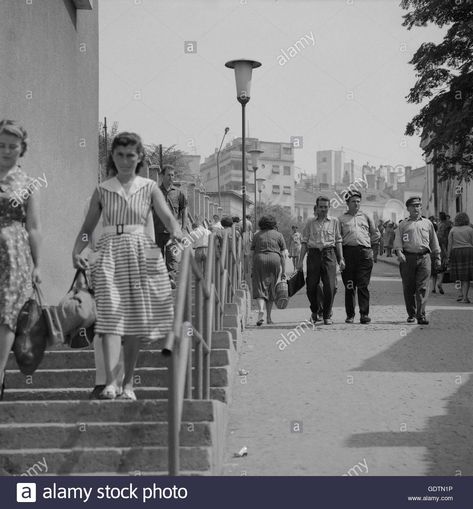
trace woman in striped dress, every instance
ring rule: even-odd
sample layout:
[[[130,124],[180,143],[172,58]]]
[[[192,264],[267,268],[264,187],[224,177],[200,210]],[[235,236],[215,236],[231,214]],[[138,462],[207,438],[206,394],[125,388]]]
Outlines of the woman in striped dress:
[[[121,398],[136,400],[133,388],[133,375],[137,360],[141,339],[154,340],[163,339],[172,328],[173,306],[170,282],[161,251],[145,232],[145,226],[152,206],[175,240],[182,239],[182,233],[178,225],[155,181],[137,176],[145,155],[143,144],[139,136],[134,133],[120,133],[113,140],[109,162],[109,170],[114,176],[100,185],[93,194],[87,215],[75,243],[73,254],[73,264],[75,268],[87,269],[87,260],[80,254],[86,246],[101,216],[103,220],[103,233],[98,243],[98,254],[92,270],[97,309],[96,333],[102,335],[106,376],[106,385],[101,394],[101,399],[114,399],[121,392],[116,378],[119,371],[119,360],[122,341],[125,371]]]

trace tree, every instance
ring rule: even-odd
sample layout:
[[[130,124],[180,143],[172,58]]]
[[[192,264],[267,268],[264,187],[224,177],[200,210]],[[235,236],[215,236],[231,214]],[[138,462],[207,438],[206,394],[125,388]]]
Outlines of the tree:
[[[277,222],[278,227],[278,231],[282,233],[286,242],[287,246],[292,232],[292,225],[296,225],[299,227],[299,231],[302,231],[303,225],[297,220],[293,218],[289,212],[280,205],[272,204],[268,204],[262,203],[261,207],[257,206],[257,212],[258,220],[264,215],[273,215]],[[258,228],[257,224],[255,228]]]
[[[449,26],[441,44],[429,42],[422,44],[415,53],[410,63],[414,65],[418,79],[407,97],[408,102],[418,104],[428,99],[417,115],[407,124],[405,135],[421,134],[424,153],[431,157],[432,164],[438,168],[439,181],[457,178],[460,182],[464,180],[468,182],[473,178],[473,0],[401,0],[401,8],[411,11],[404,15],[403,25],[409,29],[433,23],[440,27]]]
[[[148,160],[149,164],[165,167],[168,165],[174,167],[176,180],[181,180],[186,176],[190,175],[190,171],[189,164],[185,157],[187,155],[184,151],[177,149],[175,145],[173,145],[167,148],[163,147],[162,150],[162,163],[160,159],[159,145],[151,144],[145,146],[148,156]]]
[[[112,141],[118,132],[118,121],[113,121],[111,128],[107,128],[107,144],[105,144],[105,130],[103,122],[99,122],[99,131],[98,135],[99,151],[99,165],[101,178],[98,180],[102,181],[107,178],[107,166],[108,154],[110,153]]]

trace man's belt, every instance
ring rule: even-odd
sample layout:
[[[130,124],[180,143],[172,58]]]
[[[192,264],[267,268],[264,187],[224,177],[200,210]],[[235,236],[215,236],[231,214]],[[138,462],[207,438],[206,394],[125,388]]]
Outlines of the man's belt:
[[[412,252],[404,250],[403,249],[403,253],[408,255],[420,257],[430,253],[431,252],[427,249],[425,248],[418,252]]]
[[[308,250],[318,251],[320,252],[327,251],[335,249],[335,246],[327,246],[329,247],[319,248],[313,247],[309,247]]]

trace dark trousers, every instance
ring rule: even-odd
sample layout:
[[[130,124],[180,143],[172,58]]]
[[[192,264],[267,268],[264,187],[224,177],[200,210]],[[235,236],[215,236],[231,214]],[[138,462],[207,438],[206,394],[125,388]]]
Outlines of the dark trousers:
[[[418,255],[405,253],[406,261],[400,264],[400,274],[402,279],[404,298],[407,312],[409,317],[424,318],[426,305],[429,292],[429,287],[431,272],[431,261],[430,254]]]
[[[369,315],[369,305],[370,295],[368,287],[369,286],[371,274],[373,266],[373,253],[372,249],[361,246],[343,246],[343,252],[346,266],[342,274],[342,279],[345,286],[345,308],[347,317],[355,317],[356,293],[358,294],[358,302],[360,315]]]
[[[161,250],[162,254],[165,259],[166,266],[169,274],[170,278],[176,281],[179,261],[179,251],[176,244],[172,243],[168,245],[166,245],[170,238],[170,233],[161,233],[155,232],[156,243]]]
[[[306,285],[308,300],[309,298],[311,312],[315,314],[319,312],[320,307],[322,307],[323,318],[326,319],[330,318],[332,314],[332,309],[336,286],[336,268],[337,264],[336,259],[335,249],[326,249],[322,251],[315,249],[309,249],[307,259],[307,272]],[[319,282],[322,281],[323,289],[323,304],[321,301],[321,297],[319,289]]]

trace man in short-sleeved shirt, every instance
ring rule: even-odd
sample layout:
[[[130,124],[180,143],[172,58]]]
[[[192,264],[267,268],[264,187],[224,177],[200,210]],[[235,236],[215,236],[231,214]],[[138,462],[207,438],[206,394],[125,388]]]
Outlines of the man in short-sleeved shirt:
[[[400,272],[403,284],[404,299],[408,315],[407,322],[414,323],[416,317],[418,324],[429,324],[425,313],[431,274],[431,254],[435,265],[440,268],[440,247],[434,227],[431,221],[421,216],[422,204],[420,197],[410,197],[405,204],[411,216],[402,221],[396,231],[394,243],[394,248],[400,263]]]
[[[338,219],[327,215],[330,205],[330,199],[319,195],[314,208],[314,218],[309,219],[304,228],[302,235],[302,246],[297,270],[302,270],[304,257],[307,251],[307,271],[306,286],[311,312],[311,320],[314,324],[319,321],[318,313],[322,307],[323,323],[330,326],[333,322],[331,321],[333,302],[336,290],[336,268],[338,260],[342,271],[344,267],[344,263],[341,245],[342,241]],[[319,283],[321,279],[323,287],[323,294],[319,289]]]
[[[173,183],[175,175],[174,169],[170,166],[166,166],[162,175],[162,183],[160,189],[163,194],[168,205],[174,216],[179,222],[183,231],[185,230],[187,215],[187,200],[184,194]],[[166,261],[166,265],[171,282],[171,286],[175,289],[179,258],[180,249],[176,249],[175,243],[169,243],[170,235],[162,221],[153,209],[153,217],[156,243],[161,250]]]
[[[343,254],[346,266],[342,274],[342,279],[345,286],[345,308],[347,316],[345,323],[353,323],[355,315],[355,296],[357,292],[360,314],[360,323],[365,324],[370,323],[369,310],[370,294],[368,289],[373,265],[373,252],[371,242],[379,242],[380,234],[372,219],[364,213],[360,211],[361,195],[358,191],[350,191],[347,195],[346,201],[348,208],[347,212],[339,218],[343,247]]]

